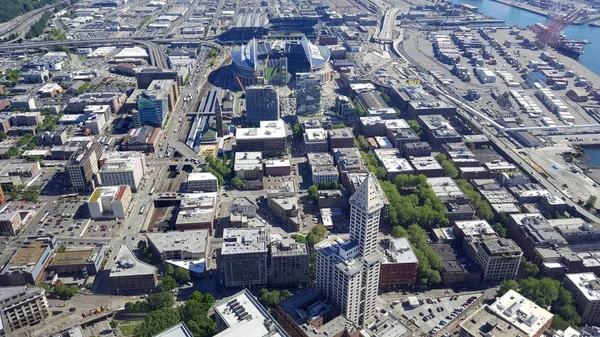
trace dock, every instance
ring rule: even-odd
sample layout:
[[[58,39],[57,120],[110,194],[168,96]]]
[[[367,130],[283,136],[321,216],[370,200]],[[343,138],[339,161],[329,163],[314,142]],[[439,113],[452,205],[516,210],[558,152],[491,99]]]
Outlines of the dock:
[[[521,3],[513,3],[512,1],[508,0],[493,0],[493,1],[505,4],[506,5],[524,10],[530,12],[546,17],[550,16],[548,11],[541,8]]]
[[[462,3],[460,4],[462,8],[473,11],[478,11],[478,7],[474,6],[470,4],[464,3]]]

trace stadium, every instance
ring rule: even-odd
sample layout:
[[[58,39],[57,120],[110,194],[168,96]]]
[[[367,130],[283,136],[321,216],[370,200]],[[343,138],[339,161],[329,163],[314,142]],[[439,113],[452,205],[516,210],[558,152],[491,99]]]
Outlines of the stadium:
[[[263,42],[252,39],[248,44],[233,48],[231,52],[232,63],[234,75],[241,81],[244,86],[258,84],[286,85],[294,74],[298,73],[315,72],[328,69],[328,62],[330,58],[330,52],[328,48],[313,44],[304,36],[301,40],[278,40]]]

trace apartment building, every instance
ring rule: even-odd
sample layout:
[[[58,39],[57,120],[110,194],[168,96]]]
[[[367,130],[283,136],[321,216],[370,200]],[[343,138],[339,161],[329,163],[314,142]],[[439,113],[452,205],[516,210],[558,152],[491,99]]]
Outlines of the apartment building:
[[[101,182],[103,186],[110,186],[129,185],[132,191],[136,192],[140,185],[146,170],[146,166],[145,155],[140,152],[111,152],[103,155],[100,161],[100,168],[99,173]]]

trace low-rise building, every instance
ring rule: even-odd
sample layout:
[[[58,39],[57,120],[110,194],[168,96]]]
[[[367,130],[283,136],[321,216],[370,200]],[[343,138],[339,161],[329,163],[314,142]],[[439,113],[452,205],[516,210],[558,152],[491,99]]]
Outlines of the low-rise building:
[[[327,134],[324,129],[306,129],[303,138],[305,150],[308,153],[328,152],[328,147]]]
[[[91,248],[69,247],[64,251],[55,253],[53,258],[47,269],[60,274],[72,274],[83,275],[83,277],[87,277],[89,275],[96,275],[101,270],[103,262],[105,258],[105,246],[96,246]]]
[[[478,243],[477,259],[477,263],[481,269],[482,282],[498,282],[515,278],[517,274],[523,253],[516,243],[510,239],[505,239],[500,238],[493,240],[483,240]]]
[[[277,159],[269,159],[264,161],[264,168],[265,176],[286,176],[291,174],[291,167],[292,167],[290,159],[283,159],[279,158]]]
[[[299,223],[297,218],[298,214],[298,200],[296,196],[273,196],[269,195],[268,199],[268,203],[270,210],[272,210],[275,216],[277,216],[280,220],[289,225],[299,231]]]
[[[472,314],[460,323],[460,330],[459,337],[476,337],[484,335],[502,337],[518,336],[529,337],[541,337],[545,331],[549,329],[552,322],[553,314],[529,300],[514,290],[510,290],[501,297],[496,299],[494,303],[490,305],[485,305]]]
[[[214,217],[213,208],[194,208],[185,210],[181,209],[178,213],[175,223],[175,228],[178,230],[205,229],[207,229],[212,232],[214,228]]]
[[[158,280],[157,269],[153,266],[138,260],[127,245],[121,245],[114,264],[110,271],[109,279],[111,291],[116,294],[141,293],[149,293],[155,290]]]
[[[105,153],[99,161],[100,165],[99,173],[102,186],[110,186],[129,185],[132,191],[136,192],[140,185],[146,170],[145,154],[138,152],[128,151],[130,152],[113,152]]]
[[[480,282],[481,276],[481,271],[475,263],[464,261],[464,259],[457,257],[454,247],[446,243],[440,243],[430,245],[439,256],[442,264],[441,277],[441,284],[446,286],[458,284],[462,285],[469,284],[476,284]]]
[[[568,243],[540,213],[524,213],[514,214],[508,215],[507,231],[510,237],[514,238],[515,242],[521,247],[525,256],[529,259],[534,258],[534,250],[539,247],[543,248],[550,247],[563,247],[568,246]]]
[[[586,273],[566,274],[564,283],[566,288],[572,293],[575,304],[582,318],[582,323],[598,325],[600,322],[600,279],[593,273]]]
[[[161,137],[161,129],[152,127],[153,126],[145,125],[140,128],[131,129],[121,142],[120,151],[138,151],[143,153],[148,154],[154,153],[159,141]]]
[[[422,125],[425,136],[429,144],[435,149],[441,149],[442,145],[448,143],[455,143],[462,142],[462,136],[451,126],[449,121],[440,115],[426,115],[422,116],[419,116],[418,121]]]
[[[192,230],[184,232],[176,231],[153,233],[147,233],[148,245],[152,251],[164,261],[171,260],[197,260],[206,258],[206,253],[209,241],[209,234],[208,230]]]
[[[253,152],[261,152],[266,155],[278,155],[284,153],[286,148],[286,136],[287,138],[285,123],[281,120],[275,121],[260,121],[260,128],[238,128],[236,131],[236,153]]]
[[[47,237],[29,237],[24,241],[22,245],[10,259],[0,273],[0,286],[14,286],[30,284],[39,284],[44,278],[46,274],[45,270],[52,259],[56,246],[57,241],[56,237],[49,236]]]
[[[250,291],[245,289],[234,295],[218,301],[213,307],[215,314],[216,327],[218,332],[214,337],[235,337],[239,336],[254,337],[262,337],[266,336],[277,337],[291,337],[281,327]]]
[[[333,149],[334,160],[338,168],[340,175],[343,175],[344,172],[368,172],[367,167],[361,155],[359,150],[353,147],[351,148],[345,148]]]
[[[405,158],[416,157],[425,157],[430,156],[432,151],[432,147],[427,142],[423,142],[417,141],[418,142],[405,143],[402,147],[401,151]]]
[[[462,191],[456,183],[451,178],[447,177],[439,177],[435,178],[427,178],[427,182],[431,187],[436,196],[440,198],[444,202],[452,203],[457,204],[465,204],[469,203],[469,199]]]
[[[308,284],[310,281],[310,258],[308,248],[306,243],[301,243],[297,242],[292,238],[288,238],[280,241],[271,242],[269,257],[270,284],[276,286],[289,286],[303,284]]]
[[[133,196],[129,185],[122,185],[118,186],[105,186],[96,188],[88,200],[87,204],[90,214],[90,218],[94,219],[105,218],[113,218],[124,219],[131,204]]]
[[[217,177],[213,174],[209,172],[193,172],[188,175],[187,180],[187,192],[218,192],[218,181]]]
[[[422,174],[428,177],[442,177],[446,175],[441,165],[433,157],[427,156],[429,157],[419,157],[409,158],[409,161],[415,170],[415,174]]]
[[[258,207],[255,202],[251,200],[247,197],[235,197],[231,199],[230,204],[230,213],[240,213],[246,216],[251,217],[255,217],[257,212]]]
[[[391,149],[378,149],[374,150],[376,157],[386,171],[386,179],[391,181],[397,176],[401,174],[414,174],[414,169],[410,164],[407,159],[403,158],[400,152],[396,147]]]
[[[218,259],[218,266],[222,273],[223,280],[226,287],[236,287],[259,286],[266,285],[268,281],[268,244],[266,234],[263,229],[247,228],[225,228],[223,232],[223,242],[221,248],[221,253]]]
[[[335,148],[339,148],[354,147],[354,136],[351,129],[346,127],[347,128],[333,129],[328,131],[329,145],[330,150]]]
[[[311,169],[312,184],[316,184],[332,182],[338,182],[339,178],[339,174],[338,170],[334,167],[334,161],[332,155],[328,153],[307,153],[308,163]]]
[[[390,290],[402,287],[414,285],[416,281],[418,265],[418,260],[406,238],[394,238],[382,243],[383,247],[384,259],[381,264],[379,283],[380,289]]]
[[[263,158],[261,152],[236,152],[234,164],[234,175],[242,180],[245,188],[262,188],[263,168]]]
[[[1,314],[0,323],[5,334],[9,337],[11,332],[28,326],[32,326],[41,323],[51,315],[45,292],[42,288],[26,286],[3,287],[0,293],[0,306]]]

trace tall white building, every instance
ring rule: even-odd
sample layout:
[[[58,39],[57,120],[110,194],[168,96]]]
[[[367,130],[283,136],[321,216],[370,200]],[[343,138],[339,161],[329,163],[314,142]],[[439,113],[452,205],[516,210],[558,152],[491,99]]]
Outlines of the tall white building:
[[[374,318],[376,299],[378,291],[381,260],[382,256],[377,250],[377,236],[381,214],[384,204],[383,191],[374,174],[369,173],[349,200],[351,206],[349,231],[351,239],[347,242],[342,242],[319,249],[317,259],[317,288],[340,308],[345,318],[360,326],[364,326]]]
[[[122,152],[112,152],[104,154],[100,161],[101,167],[99,171],[102,186],[110,186],[129,185],[132,191],[136,192],[143,178],[146,168],[145,156],[142,152],[128,151]]]

